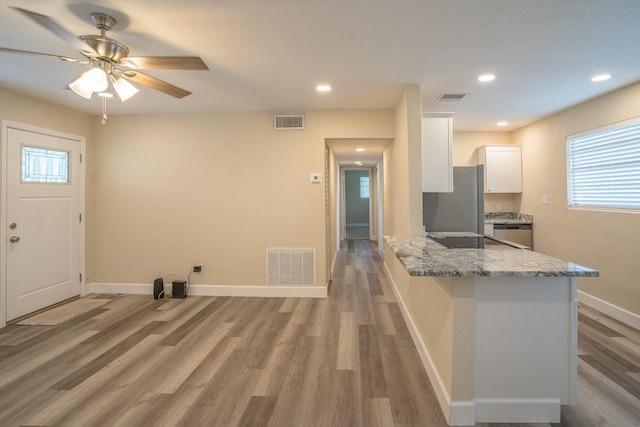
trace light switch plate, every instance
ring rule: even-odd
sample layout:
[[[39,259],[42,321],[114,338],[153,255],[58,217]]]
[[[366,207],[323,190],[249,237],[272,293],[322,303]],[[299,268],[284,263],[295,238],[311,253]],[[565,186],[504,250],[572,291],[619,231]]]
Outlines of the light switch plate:
[[[322,175],[319,173],[311,173],[310,176],[310,182],[313,183],[321,183],[322,181]]]

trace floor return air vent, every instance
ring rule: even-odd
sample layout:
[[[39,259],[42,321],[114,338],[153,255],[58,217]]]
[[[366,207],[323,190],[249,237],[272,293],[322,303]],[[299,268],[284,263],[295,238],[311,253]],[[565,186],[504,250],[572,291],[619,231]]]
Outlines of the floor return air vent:
[[[268,285],[294,285],[315,286],[315,248],[267,248],[267,275]]]

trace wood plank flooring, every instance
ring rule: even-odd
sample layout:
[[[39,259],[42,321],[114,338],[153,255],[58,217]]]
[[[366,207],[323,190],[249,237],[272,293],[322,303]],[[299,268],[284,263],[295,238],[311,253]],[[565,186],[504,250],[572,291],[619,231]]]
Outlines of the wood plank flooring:
[[[328,299],[199,297],[153,301],[151,296],[132,295],[124,297],[93,295],[88,298],[110,298],[109,303],[56,326],[28,326],[11,324],[0,331],[0,425],[5,426],[307,426],[446,426],[445,422],[389,284],[374,244],[366,240],[347,240],[339,253],[335,275]],[[562,407],[562,426],[640,426],[640,333],[584,306],[580,309],[578,405]],[[492,427],[498,424],[480,424],[479,427]]]

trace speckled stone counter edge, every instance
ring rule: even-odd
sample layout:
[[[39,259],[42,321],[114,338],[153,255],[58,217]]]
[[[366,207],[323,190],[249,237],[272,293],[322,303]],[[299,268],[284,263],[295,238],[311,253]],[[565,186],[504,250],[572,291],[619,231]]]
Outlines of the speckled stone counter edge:
[[[516,213],[508,212],[489,212],[485,213],[484,220],[485,224],[533,224],[533,215],[527,214]]]
[[[437,242],[427,237],[384,236],[384,240],[411,276],[475,277],[494,276],[529,277],[599,277],[599,271],[555,258],[536,252],[518,249],[503,251],[488,249],[449,249]],[[476,235],[472,233],[431,233],[432,235],[445,236]]]

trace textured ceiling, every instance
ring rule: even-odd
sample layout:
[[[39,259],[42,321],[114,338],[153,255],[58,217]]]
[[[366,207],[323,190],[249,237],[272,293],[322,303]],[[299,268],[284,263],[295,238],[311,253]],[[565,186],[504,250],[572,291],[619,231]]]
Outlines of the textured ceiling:
[[[310,109],[341,108],[394,108],[403,85],[414,84],[422,86],[423,111],[454,111],[454,130],[496,130],[497,120],[507,120],[511,130],[601,94],[640,80],[640,0],[475,0],[320,0],[191,0],[183,1],[142,0],[78,1],[0,0],[0,46],[77,57],[75,49],[8,7],[16,6],[50,16],[73,34],[97,34],[88,17],[91,11],[110,12],[119,22],[108,35],[130,47],[132,56],[173,55],[199,55],[211,70],[205,71],[154,70],[147,73],[193,92],[188,98],[176,99],[142,86],[139,94],[125,103],[113,99],[108,101],[109,114],[212,111],[269,110],[276,112],[298,112]],[[63,88],[86,66],[46,58],[0,53],[0,86],[86,112],[100,114],[99,99],[86,100]],[[460,102],[435,103],[441,93],[464,93],[468,95]],[[599,84],[590,83],[589,78],[599,72],[611,72],[613,79]],[[476,81],[478,74],[494,72],[498,79],[485,85]],[[320,95],[313,88],[320,81],[333,85],[333,92]]]

